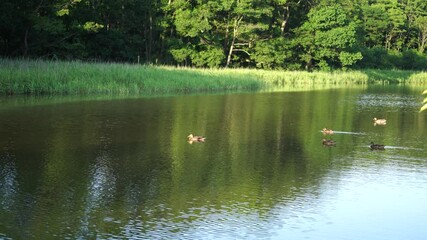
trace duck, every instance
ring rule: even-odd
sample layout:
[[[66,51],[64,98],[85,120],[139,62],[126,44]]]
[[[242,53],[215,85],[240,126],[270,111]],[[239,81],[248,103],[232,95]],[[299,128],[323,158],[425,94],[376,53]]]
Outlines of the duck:
[[[325,146],[335,146],[336,144],[336,142],[332,140],[328,139],[322,139],[322,144]]]
[[[188,141],[192,143],[193,142],[205,142],[205,140],[206,138],[202,136],[193,136],[193,134],[191,134],[187,136]]]
[[[374,118],[373,117],[374,125],[386,125],[386,119],[380,119]]]
[[[330,135],[334,134],[334,131],[331,129],[323,128],[322,131],[323,134],[326,135]]]
[[[381,144],[376,144],[373,142],[372,141],[370,146],[371,150],[385,150],[385,146]]]

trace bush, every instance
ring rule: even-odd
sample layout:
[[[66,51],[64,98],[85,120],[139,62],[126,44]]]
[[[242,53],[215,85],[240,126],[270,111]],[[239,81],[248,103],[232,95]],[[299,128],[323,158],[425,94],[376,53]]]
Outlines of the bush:
[[[411,50],[407,50],[401,53],[400,52],[388,51],[382,48],[375,47],[373,48],[365,48],[361,50],[364,59],[356,63],[356,67],[363,69],[369,68],[380,69],[389,69],[412,70],[427,70],[427,55],[417,53],[416,51]]]

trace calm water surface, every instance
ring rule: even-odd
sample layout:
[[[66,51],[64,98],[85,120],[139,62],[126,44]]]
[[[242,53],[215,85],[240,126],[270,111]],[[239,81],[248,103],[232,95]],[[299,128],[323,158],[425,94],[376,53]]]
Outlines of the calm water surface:
[[[128,99],[71,101],[58,98],[2,98],[0,102],[0,238],[5,239],[292,239],[426,239],[427,229],[427,113],[417,113],[422,101],[421,90],[402,87],[371,87],[366,89],[343,89],[301,92],[236,94]],[[189,144],[185,137],[191,133],[207,136],[206,142]],[[385,151],[371,151],[368,144],[372,141],[386,145]],[[372,117],[387,118],[387,126],[373,126]],[[320,143],[323,138],[334,139],[337,143],[335,147],[325,147]],[[323,136],[320,130],[325,127],[332,128],[337,132],[331,136]]]

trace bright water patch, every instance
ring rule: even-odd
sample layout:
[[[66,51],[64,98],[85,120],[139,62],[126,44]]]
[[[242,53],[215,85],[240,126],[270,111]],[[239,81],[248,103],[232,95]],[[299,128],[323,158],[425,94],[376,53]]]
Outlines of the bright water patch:
[[[366,135],[366,133],[362,132],[355,132],[339,131],[333,130],[333,133],[336,134],[342,134],[357,135]],[[321,130],[320,132],[322,132]]]
[[[394,109],[396,112],[400,108],[416,107],[420,105],[419,104],[420,97],[410,96],[404,95],[404,96],[397,94],[364,94],[359,96],[357,100],[357,104],[359,108],[363,109],[374,108],[387,108]]]

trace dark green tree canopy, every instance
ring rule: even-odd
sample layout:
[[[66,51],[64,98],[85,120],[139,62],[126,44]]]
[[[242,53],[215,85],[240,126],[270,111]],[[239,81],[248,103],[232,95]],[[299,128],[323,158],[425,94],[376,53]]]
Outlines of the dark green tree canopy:
[[[413,69],[425,70],[427,66],[426,54],[427,34],[427,0],[400,1],[396,0],[215,0],[45,0],[26,1],[3,0],[0,4],[0,56],[5,57],[25,57],[55,59],[71,59],[151,63],[203,67],[246,67],[272,69],[342,69],[366,67]]]
[[[343,67],[350,66],[362,57],[361,52],[354,52],[352,48],[356,43],[357,24],[352,20],[347,18],[347,15],[344,9],[338,5],[329,6],[313,9],[308,14],[308,19],[301,27],[296,30],[298,36],[295,40],[302,49],[301,60],[304,61],[306,69],[317,66],[325,70],[333,66]]]

